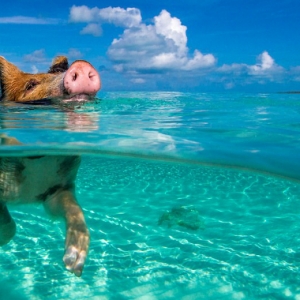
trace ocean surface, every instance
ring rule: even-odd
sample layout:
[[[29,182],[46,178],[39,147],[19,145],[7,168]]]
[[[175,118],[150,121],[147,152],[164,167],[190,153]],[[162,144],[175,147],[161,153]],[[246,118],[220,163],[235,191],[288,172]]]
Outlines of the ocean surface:
[[[56,103],[49,105],[33,105],[0,103],[0,134],[17,139],[22,145],[0,145],[0,157],[51,155],[82,155],[82,161],[76,181],[76,196],[83,209],[91,235],[90,251],[82,276],[78,278],[64,269],[63,261],[65,228],[61,221],[49,218],[41,205],[8,206],[17,224],[17,233],[11,242],[0,249],[0,299],[235,299],[300,299],[300,94],[275,94],[143,92],[106,93],[102,92],[94,103]]]

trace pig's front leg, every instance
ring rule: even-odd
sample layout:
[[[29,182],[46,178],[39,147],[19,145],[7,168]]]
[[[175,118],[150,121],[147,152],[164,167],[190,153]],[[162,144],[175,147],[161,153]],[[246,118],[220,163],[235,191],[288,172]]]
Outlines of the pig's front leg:
[[[57,191],[53,196],[48,198],[45,202],[45,208],[51,215],[64,218],[66,223],[66,227],[65,254],[63,258],[66,268],[77,276],[81,276],[85,261],[88,251],[90,239],[89,231],[87,229],[83,213],[74,196],[74,191],[64,190],[62,191]]]

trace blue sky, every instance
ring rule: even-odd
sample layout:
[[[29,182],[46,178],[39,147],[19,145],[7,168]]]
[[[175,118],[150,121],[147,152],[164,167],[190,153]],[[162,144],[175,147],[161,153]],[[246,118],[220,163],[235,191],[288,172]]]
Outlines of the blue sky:
[[[70,60],[83,59],[90,61],[100,72],[104,91],[132,90],[219,91],[274,92],[300,89],[300,0],[208,0],[114,1],[95,1],[91,0],[73,1],[67,0],[54,2],[43,0],[26,1],[18,0],[13,2],[5,1],[1,2],[0,19],[0,54],[27,72],[46,72],[53,57],[59,54],[66,54]]]

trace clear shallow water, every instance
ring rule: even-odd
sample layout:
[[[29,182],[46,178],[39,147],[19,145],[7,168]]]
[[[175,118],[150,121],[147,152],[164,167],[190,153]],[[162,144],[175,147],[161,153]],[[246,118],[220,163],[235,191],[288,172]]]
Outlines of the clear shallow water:
[[[88,260],[82,278],[77,278],[65,271],[62,264],[64,229],[62,223],[50,221],[40,206],[9,207],[18,225],[18,231],[12,242],[0,249],[1,298],[10,294],[11,299],[78,299],[169,299],[244,299],[300,299],[299,214],[300,210],[299,155],[300,108],[298,95],[263,95],[155,93],[146,94],[138,93],[104,94],[101,101],[76,108],[70,112],[60,107],[18,106],[1,107],[2,132],[23,142],[24,146],[4,146],[0,148],[2,155],[73,153],[84,152],[77,180],[77,197],[84,210],[92,238]],[[203,225],[199,230],[193,230],[180,226],[159,225],[159,220],[163,214],[181,206],[196,209]]]

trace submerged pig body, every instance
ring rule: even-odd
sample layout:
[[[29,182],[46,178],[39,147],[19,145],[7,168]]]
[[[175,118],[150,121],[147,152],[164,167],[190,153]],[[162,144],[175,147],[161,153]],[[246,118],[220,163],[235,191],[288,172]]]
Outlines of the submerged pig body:
[[[0,56],[0,75],[1,99],[4,100],[19,102],[30,102],[43,99],[48,99],[57,98],[75,100],[80,99],[85,100],[94,97],[101,86],[100,76],[94,67],[86,61],[82,60],[77,60],[69,66],[67,58],[63,56],[56,57],[47,73],[32,74],[23,72],[14,65],[6,60],[4,57]]]
[[[51,215],[64,219],[66,226],[65,251],[63,259],[67,269],[77,276],[81,275],[88,251],[90,238],[82,210],[77,202],[75,194],[75,181],[80,162],[80,156],[41,156],[26,157],[0,157],[0,246],[7,244],[14,237],[16,230],[16,225],[7,208],[10,204],[27,203],[41,203]],[[93,97],[100,88],[100,77],[94,68],[87,61],[76,61],[69,67],[66,57],[57,57],[50,68],[48,73],[40,74],[29,74],[23,72],[0,56],[0,71],[1,99],[5,101],[25,102],[32,102],[47,98],[76,99],[88,99]],[[0,145],[20,145],[19,141],[12,137],[0,135]]]
[[[35,156],[33,157],[0,157],[0,247],[8,243],[13,237],[16,231],[16,225],[8,210],[9,205],[16,204],[20,204],[39,203],[43,205],[48,213],[54,217],[65,219],[66,227],[65,252],[63,259],[67,269],[79,277],[82,272],[88,251],[90,238],[81,207],[77,203],[75,195],[75,181],[80,161],[80,156]],[[11,142],[12,138],[2,137],[0,143]]]

